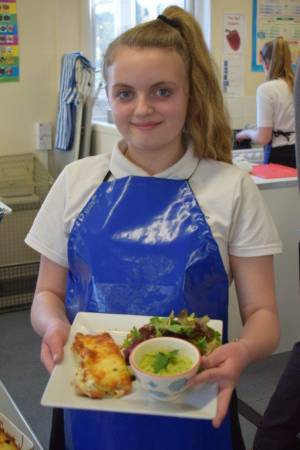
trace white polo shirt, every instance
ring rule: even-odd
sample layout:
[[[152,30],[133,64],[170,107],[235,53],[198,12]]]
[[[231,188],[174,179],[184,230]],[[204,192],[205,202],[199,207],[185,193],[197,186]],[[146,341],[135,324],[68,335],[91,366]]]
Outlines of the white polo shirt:
[[[295,125],[294,106],[293,95],[288,86],[285,80],[280,78],[265,82],[257,88],[256,102],[257,106],[257,127],[271,127],[275,130],[288,131],[295,131]],[[273,137],[272,142],[272,146],[275,147],[295,144],[295,132],[289,136],[289,141],[283,136]]]
[[[208,159],[199,160],[190,146],[180,160],[166,170],[154,176],[169,179],[189,179],[190,185],[212,231],[214,237],[218,245],[225,269],[231,279],[229,265],[229,255],[241,256],[246,257],[277,254],[281,252],[281,243],[271,216],[258,189],[248,174],[233,165]],[[149,176],[145,171],[132,163],[121,153],[122,141],[109,153],[85,158],[74,162],[66,166],[55,182],[39,211],[25,240],[27,244],[40,253],[61,266],[68,267],[67,247],[69,235],[75,220],[85,205],[103,180],[109,170],[114,178],[130,176]]]

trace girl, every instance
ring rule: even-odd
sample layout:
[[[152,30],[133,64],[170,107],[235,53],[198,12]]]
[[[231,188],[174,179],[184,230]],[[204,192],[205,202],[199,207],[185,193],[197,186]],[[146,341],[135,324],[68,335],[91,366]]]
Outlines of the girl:
[[[204,371],[193,379],[194,383],[217,382],[219,386],[217,414],[212,423],[208,421],[141,415],[64,410],[65,448],[75,450],[97,449],[114,450],[160,450],[168,448],[175,450],[235,450],[244,449],[234,404],[228,410],[232,394],[240,375],[247,365],[270,354],[277,345],[279,332],[274,290],[272,254],[280,252],[281,245],[275,227],[254,183],[248,175],[231,165],[231,133],[213,65],[200,28],[192,16],[179,7],[168,7],[161,16],[127,31],[110,44],[104,59],[104,75],[107,85],[107,93],[116,125],[124,138],[109,153],[77,161],[66,167],[57,180],[40,211],[25,241],[42,254],[40,269],[32,310],[32,326],[42,337],[41,359],[49,371],[61,360],[70,325],[78,311],[85,311],[166,316],[173,310],[177,313],[184,308],[199,315],[207,314],[224,322],[224,345],[203,360]],[[236,284],[244,326],[240,341],[227,343],[228,287],[233,278]]]
[[[291,54],[287,41],[282,37],[278,37],[273,41],[266,43],[263,47],[260,53],[263,67],[267,81],[258,87],[257,92],[257,129],[245,129],[236,135],[237,140],[251,139],[253,142],[264,145],[264,162],[267,163],[271,162],[293,167],[296,167],[295,154],[295,127],[293,95],[294,75],[291,65]]]

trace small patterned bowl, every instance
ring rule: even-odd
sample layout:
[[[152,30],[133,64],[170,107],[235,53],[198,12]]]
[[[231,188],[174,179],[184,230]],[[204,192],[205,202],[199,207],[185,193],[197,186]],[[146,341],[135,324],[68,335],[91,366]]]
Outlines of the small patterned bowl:
[[[130,354],[129,361],[136,378],[140,383],[142,388],[146,390],[155,399],[163,401],[171,401],[176,399],[186,390],[188,380],[196,374],[200,365],[200,352],[194,345],[182,339],[170,337],[157,337],[145,341],[137,345]],[[145,354],[161,351],[168,352],[178,349],[178,356],[184,356],[192,359],[192,366],[183,372],[172,375],[164,375],[147,372],[139,367],[142,359]]]

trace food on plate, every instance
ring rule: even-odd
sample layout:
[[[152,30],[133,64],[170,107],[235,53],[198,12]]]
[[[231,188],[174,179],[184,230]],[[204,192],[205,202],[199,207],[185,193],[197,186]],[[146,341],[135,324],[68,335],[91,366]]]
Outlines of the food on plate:
[[[201,361],[200,353],[197,347],[186,340],[175,337],[165,336],[151,338],[140,343],[138,343],[130,354],[129,361],[134,374],[141,387],[152,397],[158,400],[165,401],[172,401],[179,397],[188,387],[188,381],[196,374],[199,369]]]
[[[130,373],[120,349],[109,333],[105,332],[100,334],[85,334],[78,332],[75,336],[74,341],[71,348],[76,360],[77,367],[75,381],[75,389],[78,394],[92,398],[119,397],[126,395],[132,390],[132,382]]]
[[[21,450],[21,447],[17,444],[15,439],[6,432],[4,428],[2,423],[0,421],[0,450]]]
[[[194,362],[187,356],[179,356],[179,350],[177,349],[170,351],[164,349],[160,349],[153,352],[146,353],[141,359],[139,366],[142,370],[149,373],[153,373],[159,375],[166,375],[166,376],[184,372],[191,368]]]
[[[166,336],[175,337],[186,340],[194,344],[199,350],[202,355],[207,355],[217,347],[221,345],[221,334],[209,326],[208,323],[210,319],[208,316],[196,317],[194,313],[189,315],[185,309],[176,316],[173,312],[167,317],[151,317],[148,323],[139,328],[133,327],[127,335],[122,345],[122,349],[126,360],[128,362],[130,353],[137,344],[146,340],[156,337]]]

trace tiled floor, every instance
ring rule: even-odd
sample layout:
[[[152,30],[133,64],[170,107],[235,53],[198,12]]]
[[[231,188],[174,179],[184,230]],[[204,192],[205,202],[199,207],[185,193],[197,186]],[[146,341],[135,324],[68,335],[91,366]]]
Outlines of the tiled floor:
[[[0,328],[1,332],[0,347],[0,378],[10,393],[35,434],[46,450],[48,444],[51,416],[50,409],[40,406],[40,399],[48,379],[48,374],[39,361],[40,345],[40,339],[33,331],[30,324],[29,310],[0,314]],[[287,359],[288,353],[273,356],[264,362],[252,366],[246,371],[241,380],[238,389],[238,397],[262,414]],[[251,448],[256,428],[245,418],[241,417],[241,425],[247,450]]]

